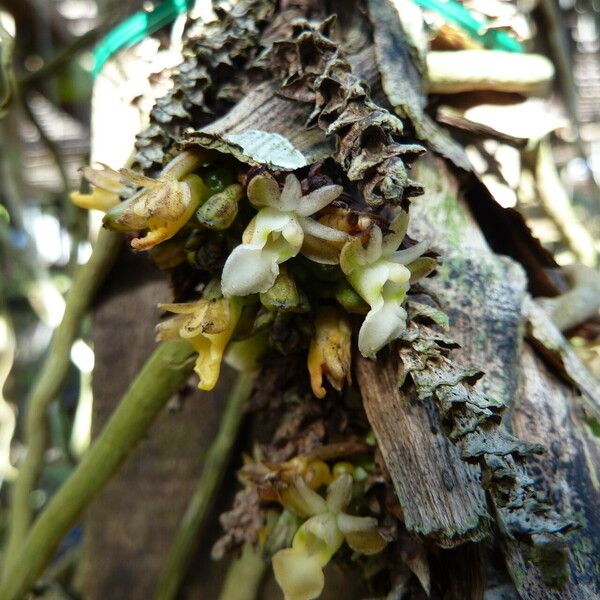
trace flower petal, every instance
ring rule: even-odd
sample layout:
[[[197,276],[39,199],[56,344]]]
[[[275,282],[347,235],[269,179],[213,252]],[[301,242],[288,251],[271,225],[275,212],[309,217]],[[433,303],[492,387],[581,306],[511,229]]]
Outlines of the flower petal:
[[[186,316],[177,316],[172,318],[171,318],[157,324],[155,328],[156,336],[156,341],[164,342],[169,341],[175,341],[180,339],[179,332],[186,319]]]
[[[118,172],[102,163],[98,163],[103,167],[101,169],[97,169],[87,166],[82,167],[80,171],[83,177],[90,183],[96,187],[106,191],[118,194],[127,191],[127,186],[123,184],[122,175]]]
[[[266,207],[259,211],[253,221],[254,228],[252,233],[251,244],[257,247],[263,247],[266,243],[270,235],[275,232],[280,233],[289,229],[289,234],[291,237],[299,235],[298,234],[302,235],[302,230],[294,217],[288,213],[284,213],[270,207]]]
[[[76,191],[70,193],[69,197],[72,203],[81,208],[98,210],[106,212],[115,206],[120,203],[119,194],[115,192],[109,191],[98,187],[88,194],[84,194]]]
[[[224,296],[245,296],[253,293],[266,292],[274,283],[279,272],[278,257],[277,253],[248,245],[243,244],[235,247],[227,259],[223,269],[222,280],[222,289]]]
[[[327,512],[313,516],[303,523],[296,533],[292,543],[292,548],[303,552],[309,555],[317,557],[321,566],[325,566],[341,546],[344,540],[344,536],[337,525],[336,515],[330,512]]]
[[[160,175],[159,179],[176,179],[181,180],[185,176],[196,170],[201,166],[205,159],[206,153],[200,150],[186,150],[175,157],[163,168]]]
[[[302,197],[296,207],[295,210],[298,215],[305,217],[313,214],[327,206],[340,196],[343,190],[343,187],[338,185],[328,185],[317,189]]]
[[[276,581],[284,592],[285,600],[312,600],[321,595],[324,587],[324,575],[317,558],[309,556],[302,552],[290,548],[281,550],[274,555],[272,559],[273,570]]]
[[[300,183],[297,177],[290,173],[286,178],[284,187],[281,193],[280,202],[280,210],[285,211],[293,211],[297,212],[300,205],[300,200],[302,197],[302,192]]]
[[[369,240],[365,254],[367,263],[370,264],[375,262],[382,256],[383,252],[382,244],[383,242],[383,237],[381,229],[377,226],[374,226],[369,232]]]
[[[396,250],[404,238],[408,227],[409,219],[408,212],[403,211],[397,215],[390,225],[390,232],[383,238],[382,249],[383,255],[388,255]]]
[[[324,499],[309,487],[302,477],[296,477],[293,484],[281,493],[281,502],[288,508],[301,516],[310,516],[319,514],[327,510],[327,505]]]
[[[365,248],[363,247],[361,238],[357,237],[353,238],[344,245],[340,254],[340,266],[342,270],[346,275],[350,275],[357,269],[363,267],[367,264],[367,260]]]
[[[401,264],[406,265],[412,262],[421,256],[425,252],[426,252],[429,246],[428,240],[424,240],[407,249],[394,252],[388,255],[389,260]]]
[[[308,234],[318,238],[333,242],[338,242],[342,243],[347,241],[350,237],[346,233],[332,228],[322,224],[315,220],[307,217],[299,217],[298,220],[305,234]]]
[[[340,530],[344,533],[346,542],[353,550],[362,554],[369,555],[376,554],[385,548],[387,542],[381,534],[377,527],[377,522],[375,518],[353,516],[342,513],[337,516],[337,523]]]
[[[327,506],[332,513],[337,514],[344,510],[348,505],[351,499],[353,478],[349,473],[342,473],[329,485],[327,492]]]
[[[327,264],[331,265],[339,263],[340,251],[339,247],[332,243],[310,235],[305,232],[303,243],[301,249],[302,254],[314,262],[321,264]]]
[[[138,187],[151,188],[160,185],[160,181],[156,179],[148,177],[134,170],[127,168],[120,168],[119,173],[122,181],[127,182],[132,187]]]
[[[368,358],[374,358],[378,351],[390,342],[400,337],[406,329],[406,323],[407,313],[398,301],[384,303],[383,298],[378,305],[371,309],[365,318],[359,332],[358,341],[358,348],[362,355]]]
[[[382,296],[384,286],[389,279],[390,271],[389,266],[383,261],[379,261],[374,264],[355,270],[348,278],[351,284],[363,299],[372,307],[377,304]],[[407,281],[409,275],[407,272]]]

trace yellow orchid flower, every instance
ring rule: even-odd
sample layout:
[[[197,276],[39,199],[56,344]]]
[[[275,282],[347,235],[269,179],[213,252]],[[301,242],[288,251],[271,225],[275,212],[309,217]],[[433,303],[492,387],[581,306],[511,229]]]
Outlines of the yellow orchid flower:
[[[69,197],[72,203],[79,207],[90,210],[94,209],[106,212],[120,202],[120,195],[130,192],[131,190],[123,181],[123,177],[119,172],[112,169],[103,163],[99,163],[102,169],[97,169],[87,166],[81,168],[80,171],[84,178],[94,187],[90,193],[81,193],[77,190],[70,193]]]
[[[379,531],[376,518],[352,516],[344,512],[351,499],[353,477],[348,473],[342,473],[328,486],[326,499],[312,490],[301,477],[297,477],[294,484],[295,494],[294,504],[287,507],[300,515],[309,517],[300,527],[294,536],[291,548],[280,550],[273,556],[272,561],[275,579],[283,591],[286,600],[312,600],[320,595],[324,586],[324,578],[323,569],[345,541],[354,551],[368,555],[378,553],[386,546],[387,542]]]
[[[117,173],[112,171],[111,180],[117,174],[122,182],[126,183],[129,188],[143,188],[127,200],[114,205],[106,212],[103,222],[106,227],[119,231],[137,231],[148,230],[147,235],[131,240],[131,246],[137,250],[147,250],[162,242],[171,238],[188,222],[209,191],[200,176],[190,174],[203,163],[203,154],[192,151],[184,151],[168,163],[156,179],[145,176],[130,169],[120,169]]]
[[[238,322],[241,312],[241,302],[237,298],[227,299],[202,299],[195,302],[166,304],[159,304],[160,308],[178,315],[157,325],[157,341],[169,341],[175,339],[185,339],[190,342],[198,354],[194,370],[199,377],[199,389],[207,391],[213,389],[219,379],[221,364],[226,348]]]

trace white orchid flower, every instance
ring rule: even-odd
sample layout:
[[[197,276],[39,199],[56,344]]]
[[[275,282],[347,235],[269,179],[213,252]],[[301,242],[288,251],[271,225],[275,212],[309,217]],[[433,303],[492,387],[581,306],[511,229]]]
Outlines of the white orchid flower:
[[[356,291],[371,307],[359,331],[358,348],[364,357],[374,357],[379,350],[390,342],[401,337],[406,328],[407,313],[402,306],[411,283],[430,273],[436,266],[435,260],[428,258],[419,258],[428,249],[428,242],[424,241],[404,250],[397,250],[406,233],[408,222],[408,213],[402,212],[390,225],[391,232],[384,236],[379,226],[374,226],[369,232],[368,244],[364,247],[361,238],[355,238],[345,244],[340,257],[340,264],[350,283]]]
[[[321,224],[309,216],[326,207],[341,194],[343,187],[336,185],[324,186],[303,196],[299,180],[292,174],[287,176],[283,190],[279,191],[279,185],[272,175],[265,173],[253,178],[247,189],[249,201],[260,210],[244,232],[242,243],[231,252],[224,266],[222,278],[222,291],[225,296],[244,296],[254,293],[266,292],[274,283],[279,271],[279,265],[295,256],[302,250],[310,258],[318,262],[335,263],[338,257],[331,257],[331,244],[340,244],[347,240],[347,234]],[[321,244],[323,252],[318,251]]]

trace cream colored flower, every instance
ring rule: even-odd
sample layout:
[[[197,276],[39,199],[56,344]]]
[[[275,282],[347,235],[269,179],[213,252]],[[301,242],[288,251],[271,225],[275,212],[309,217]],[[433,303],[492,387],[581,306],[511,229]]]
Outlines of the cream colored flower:
[[[247,190],[249,201],[260,210],[244,232],[242,243],[233,250],[223,267],[222,288],[224,296],[243,296],[259,292],[266,292],[274,283],[279,271],[279,265],[297,255],[302,250],[304,242],[310,240],[310,258],[319,262],[318,241],[342,243],[348,238],[346,234],[325,226],[308,217],[329,204],[342,193],[342,187],[335,185],[324,186],[306,195],[302,195],[300,183],[293,173],[287,176],[283,190],[279,191],[279,185],[272,175],[265,173],[252,178]],[[323,252],[322,262],[332,262],[329,252]]]
[[[427,242],[423,241],[405,250],[397,250],[406,233],[408,222],[408,213],[402,212],[390,226],[391,232],[384,236],[380,228],[376,226],[369,230],[366,248],[361,238],[355,238],[345,244],[340,257],[340,264],[350,283],[357,292],[371,307],[360,329],[358,340],[359,351],[366,357],[374,357],[379,350],[390,342],[400,337],[406,328],[407,313],[402,306],[411,283],[428,274],[435,268],[436,262],[432,259],[419,257],[427,250]]]
[[[209,390],[213,389],[219,378],[221,364],[225,350],[234,331],[241,313],[241,302],[237,299],[201,299],[195,302],[167,304],[160,304],[158,307],[178,315],[157,325],[157,341],[170,341],[176,339],[184,339],[190,342],[198,354],[195,367],[195,371],[200,379],[198,387],[203,390]]]
[[[149,230],[143,237],[132,239],[131,246],[138,250],[148,250],[157,244],[174,236],[189,220],[208,191],[200,176],[190,174],[201,165],[203,160],[202,154],[185,150],[166,165],[157,179],[150,178],[130,169],[120,169],[118,173],[121,181],[134,188],[143,188],[130,198],[113,206],[106,214],[103,221],[107,227],[121,231],[138,231]]]
[[[329,485],[325,499],[309,487],[300,476],[296,478],[294,486],[296,497],[294,503],[288,507],[302,516],[311,517],[300,526],[293,539],[291,548],[281,550],[274,555],[272,561],[275,578],[282,589],[286,600],[312,600],[320,595],[324,586],[324,578],[323,569],[345,541],[354,551],[368,555],[380,552],[388,544],[379,531],[376,519],[369,517],[348,516],[344,511],[350,502],[352,493],[352,475],[343,472]]]

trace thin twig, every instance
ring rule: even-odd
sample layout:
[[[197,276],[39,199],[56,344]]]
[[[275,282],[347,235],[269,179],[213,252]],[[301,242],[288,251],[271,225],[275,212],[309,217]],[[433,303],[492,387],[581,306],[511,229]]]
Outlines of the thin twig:
[[[252,375],[241,373],[238,378],[229,396],[218,434],[207,453],[200,482],[186,510],[174,542],[170,549],[160,576],[154,596],[155,600],[171,600],[176,596],[198,543],[200,531],[207,517],[228,465],[232,449],[235,443],[243,415],[242,409],[252,390]]]
[[[60,542],[77,520],[81,513],[106,484],[147,431],[154,420],[171,397],[186,380],[193,367],[193,361],[187,360],[195,351],[185,340],[160,344],[138,374],[94,444],[79,464],[34,523],[24,542],[13,555],[0,585],[0,599],[5,600],[22,600],[48,564]]]
[[[11,512],[9,518],[9,533],[5,552],[4,573],[9,569],[24,539],[32,518],[29,499],[42,467],[43,457],[47,442],[47,433],[45,425],[47,408],[58,393],[64,382],[69,368],[71,347],[79,331],[80,324],[111,266],[120,248],[121,235],[106,230],[101,230],[90,259],[76,274],[66,304],[63,320],[54,333],[45,363],[28,399],[24,438],[27,446],[27,451],[12,490]]]

